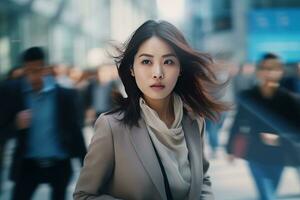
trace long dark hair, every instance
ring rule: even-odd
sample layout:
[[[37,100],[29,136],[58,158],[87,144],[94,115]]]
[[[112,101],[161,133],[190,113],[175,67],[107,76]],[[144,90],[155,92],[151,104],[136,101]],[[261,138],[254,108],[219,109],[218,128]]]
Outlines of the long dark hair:
[[[201,53],[196,51],[191,48],[179,30],[173,25],[165,21],[157,21],[149,20],[143,24],[134,32],[129,40],[124,44],[123,49],[119,48],[118,47],[119,55],[114,57],[118,69],[118,73],[127,93],[128,97],[124,99],[121,95],[114,97],[118,107],[109,113],[113,113],[121,111],[125,114],[122,120],[125,124],[132,125],[136,125],[140,117],[139,99],[142,95],[142,93],[139,89],[133,76],[131,76],[130,70],[133,65],[134,57],[142,43],[153,36],[159,37],[169,44],[174,50],[180,62],[181,70],[181,75],[178,79],[174,89],[174,92],[180,96],[186,106],[195,114],[212,119],[217,119],[220,112],[227,110],[227,106],[222,103],[217,101],[212,95],[212,91],[219,87],[220,85],[217,81],[212,69],[213,60],[208,54]]]

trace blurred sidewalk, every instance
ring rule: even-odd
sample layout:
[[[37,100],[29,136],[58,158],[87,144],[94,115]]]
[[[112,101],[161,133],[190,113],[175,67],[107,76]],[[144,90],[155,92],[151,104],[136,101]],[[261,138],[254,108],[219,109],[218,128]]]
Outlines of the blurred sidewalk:
[[[248,171],[247,162],[240,159],[236,159],[233,164],[228,163],[226,159],[226,155],[223,150],[219,150],[217,157],[217,159],[210,159],[210,170],[209,172],[213,186],[213,190],[216,198],[216,200],[256,200],[256,191],[250,172]],[[297,173],[295,168],[286,167],[283,173],[279,187],[278,194],[278,199],[283,200],[300,200],[300,178]]]
[[[237,159],[233,164],[227,163],[226,156],[222,148],[220,148],[217,155],[217,159],[210,159],[210,169],[209,173],[212,181],[214,194],[215,194],[216,200],[256,200],[256,192],[250,175],[248,171],[247,164],[244,160]],[[287,167],[284,171],[279,188],[279,200],[300,200],[300,181],[295,169],[293,168]],[[8,171],[8,167],[10,163],[10,156],[12,152],[12,148],[14,147],[14,141],[10,141],[8,145],[4,160],[4,180],[2,194],[0,194],[0,200],[10,200],[10,191],[12,187],[12,182],[7,181]],[[67,200],[71,200],[75,186],[80,170],[79,163],[75,160],[73,161],[74,171],[74,176],[68,188],[68,196]],[[35,192],[33,200],[49,200],[49,188],[46,184],[42,184]],[[87,143],[91,137],[91,129],[85,129],[85,135]]]

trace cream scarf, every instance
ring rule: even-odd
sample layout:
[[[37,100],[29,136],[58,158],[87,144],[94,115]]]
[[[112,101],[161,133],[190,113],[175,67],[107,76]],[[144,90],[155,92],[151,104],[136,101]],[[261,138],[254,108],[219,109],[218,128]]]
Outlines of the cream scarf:
[[[183,200],[188,198],[191,180],[191,173],[190,166],[188,158],[188,151],[181,123],[183,115],[183,104],[181,99],[178,95],[174,94],[173,97],[173,102],[175,119],[170,129],[166,124],[160,119],[156,111],[150,108],[141,97],[140,100],[141,115],[145,122],[150,136],[159,155],[167,175],[170,187],[171,192],[174,200]]]

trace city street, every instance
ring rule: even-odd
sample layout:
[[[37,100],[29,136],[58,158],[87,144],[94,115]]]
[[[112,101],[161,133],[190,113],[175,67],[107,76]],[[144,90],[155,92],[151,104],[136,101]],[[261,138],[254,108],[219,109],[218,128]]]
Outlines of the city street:
[[[217,159],[209,161],[211,165],[210,174],[212,178],[213,188],[215,195],[217,200],[256,200],[256,193],[252,178],[249,171],[248,172],[247,164],[245,161],[238,159],[232,164],[230,164],[226,161],[226,157],[223,151],[220,151]],[[298,178],[298,174],[294,168],[287,167],[284,171],[279,188],[279,200],[300,200],[300,182]]]
[[[300,4],[300,0],[249,0],[243,1],[223,0],[60,0],[0,0],[0,163],[0,200],[23,199],[40,200],[61,199],[72,200],[77,181],[76,195],[94,199],[97,194],[114,196],[119,199],[130,200],[158,199],[164,195],[186,200],[190,197],[199,200],[205,189],[202,179],[205,167],[201,166],[205,156],[210,164],[208,172],[215,200],[300,200]],[[89,152],[82,175],[79,179],[83,158]],[[247,159],[229,159],[227,152]],[[17,188],[9,178],[9,174],[15,179]],[[90,147],[90,143],[95,131],[94,126],[97,132]],[[71,157],[72,175],[69,161]],[[299,165],[294,167],[284,165]]]
[[[213,185],[213,189],[216,199],[217,200],[256,200],[256,194],[255,189],[253,185],[251,177],[248,171],[246,162],[242,160],[238,159],[232,164],[228,163],[226,160],[226,156],[222,150],[219,150],[218,154],[216,159],[210,160],[210,172],[211,178]],[[300,200],[300,181],[298,180],[298,176],[295,169],[287,167],[284,172],[279,188],[279,200]],[[39,187],[34,196],[34,200],[49,200],[49,190],[48,185],[44,184]],[[72,200],[72,193],[75,187],[75,183],[80,171],[79,165],[80,164],[74,161],[73,163],[74,169],[74,177],[71,183],[68,188],[68,199]],[[8,181],[5,181],[3,187],[3,193],[0,199],[3,200],[9,200],[12,183]],[[5,164],[6,167],[4,179],[7,180],[7,167],[10,161],[7,158],[11,152],[9,150],[6,155]],[[89,138],[88,133],[85,137]],[[12,147],[13,143],[8,144]]]

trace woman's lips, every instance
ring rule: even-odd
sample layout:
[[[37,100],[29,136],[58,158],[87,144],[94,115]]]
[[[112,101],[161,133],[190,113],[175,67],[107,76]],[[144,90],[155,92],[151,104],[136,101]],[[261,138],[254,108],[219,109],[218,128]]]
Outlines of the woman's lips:
[[[156,90],[160,90],[164,89],[165,86],[160,84],[155,84],[150,86],[151,88]]]

